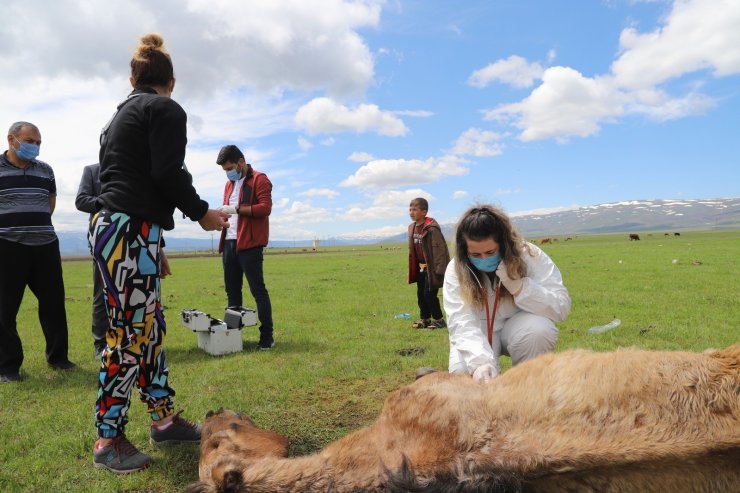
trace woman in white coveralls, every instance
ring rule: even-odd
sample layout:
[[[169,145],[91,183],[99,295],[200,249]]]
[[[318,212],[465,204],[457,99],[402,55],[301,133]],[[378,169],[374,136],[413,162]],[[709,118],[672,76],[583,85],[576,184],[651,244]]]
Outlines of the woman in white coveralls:
[[[553,350],[559,334],[554,322],[564,321],[570,312],[571,301],[559,270],[550,258],[538,247],[522,239],[502,211],[490,205],[480,205],[468,210],[458,222],[455,237],[456,246],[454,258],[448,265],[444,278],[443,301],[449,329],[450,347],[449,371],[453,373],[469,373],[478,383],[486,383],[500,373],[498,356],[510,355],[514,365]]]

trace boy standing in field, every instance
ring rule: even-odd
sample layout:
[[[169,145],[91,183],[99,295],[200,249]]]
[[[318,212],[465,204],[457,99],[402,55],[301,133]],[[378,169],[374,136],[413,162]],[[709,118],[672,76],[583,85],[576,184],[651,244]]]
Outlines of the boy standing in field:
[[[428,201],[423,198],[415,198],[410,202],[409,214],[413,222],[408,226],[409,253],[408,283],[417,283],[417,298],[421,319],[412,324],[413,328],[437,329],[446,327],[438,297],[438,290],[443,286],[444,274],[450,259],[448,248],[439,224],[432,217],[427,217],[428,209]]]

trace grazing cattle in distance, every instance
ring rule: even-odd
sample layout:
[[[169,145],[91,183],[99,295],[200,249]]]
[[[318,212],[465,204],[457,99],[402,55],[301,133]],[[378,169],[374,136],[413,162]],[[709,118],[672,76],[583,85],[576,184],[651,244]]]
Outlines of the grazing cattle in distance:
[[[630,241],[636,240],[640,240],[640,238],[638,234],[629,234],[629,237]]]
[[[727,348],[700,353],[625,349],[609,352],[578,350],[546,354],[511,368],[487,384],[478,384],[468,375],[432,372],[390,394],[375,424],[339,439],[312,455],[286,458],[287,442],[284,436],[259,428],[239,414],[226,410],[206,418],[201,441],[200,481],[189,486],[186,492],[364,492],[593,491],[616,492],[649,491],[685,491],[702,492],[737,491],[740,479],[740,405],[740,343]]]
[[[674,236],[680,236],[680,233],[678,232],[674,232]]]
[[[572,237],[566,237],[565,241],[573,240],[572,239]]]
[[[670,236],[669,233],[664,233],[664,236]]]
[[[553,240],[553,238],[551,237],[545,237],[540,240],[540,245],[548,244],[552,244]]]

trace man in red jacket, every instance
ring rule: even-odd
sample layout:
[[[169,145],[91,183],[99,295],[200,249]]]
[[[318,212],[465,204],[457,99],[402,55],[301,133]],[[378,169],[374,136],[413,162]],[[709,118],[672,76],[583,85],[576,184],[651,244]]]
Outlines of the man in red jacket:
[[[255,300],[260,324],[260,337],[258,349],[269,350],[274,346],[272,312],[269,294],[265,285],[263,273],[263,250],[269,240],[269,217],[272,207],[272,184],[265,174],[254,170],[245,160],[243,154],[236,145],[226,145],[220,150],[216,162],[226,173],[228,179],[225,185],[223,205],[219,210],[232,215],[229,221],[229,228],[222,231],[219,247],[219,251],[222,255],[225,288],[228,300],[228,306],[242,306],[242,297],[243,273],[247,279],[251,293]]]

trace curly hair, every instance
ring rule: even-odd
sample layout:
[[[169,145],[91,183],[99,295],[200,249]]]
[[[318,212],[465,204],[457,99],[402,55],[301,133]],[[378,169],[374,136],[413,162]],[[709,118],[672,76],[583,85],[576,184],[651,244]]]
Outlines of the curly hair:
[[[130,62],[131,70],[131,76],[134,81],[136,88],[165,86],[171,82],[174,77],[174,70],[172,61],[170,56],[165,49],[163,37],[156,33],[151,33],[141,37],[137,47]]]
[[[455,247],[456,271],[459,280],[463,300],[479,308],[483,306],[484,300],[480,289],[478,280],[484,273],[475,268],[468,257],[467,240],[480,241],[492,239],[499,245],[499,254],[506,266],[510,276],[519,278],[527,276],[527,267],[521,256],[526,252],[530,253],[524,240],[503,211],[491,205],[483,204],[478,204],[466,211],[457,224],[455,235]],[[504,296],[512,296],[506,289],[502,287]],[[490,273],[492,281],[495,274]]]

